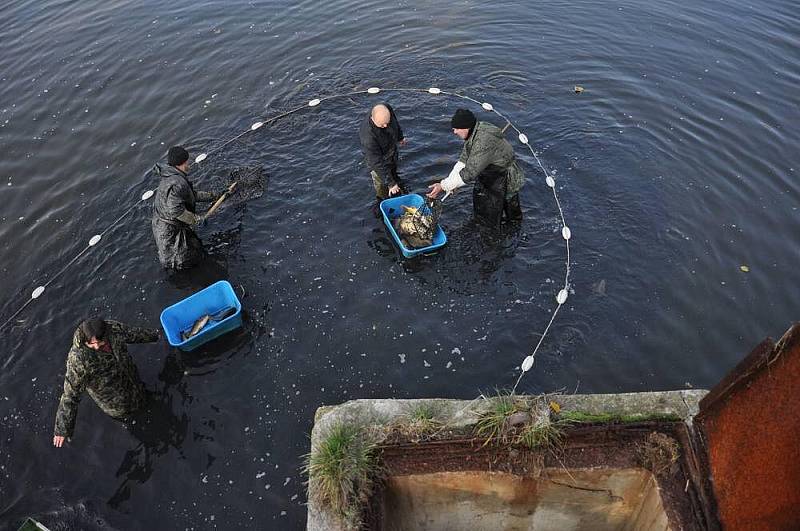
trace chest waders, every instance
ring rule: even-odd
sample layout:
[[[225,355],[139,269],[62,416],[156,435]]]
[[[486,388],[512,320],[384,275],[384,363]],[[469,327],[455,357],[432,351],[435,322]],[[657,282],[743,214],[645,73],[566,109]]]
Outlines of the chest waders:
[[[499,228],[502,220],[508,182],[507,171],[499,166],[489,165],[484,171],[477,176],[473,190],[473,203],[475,220],[488,227]]]

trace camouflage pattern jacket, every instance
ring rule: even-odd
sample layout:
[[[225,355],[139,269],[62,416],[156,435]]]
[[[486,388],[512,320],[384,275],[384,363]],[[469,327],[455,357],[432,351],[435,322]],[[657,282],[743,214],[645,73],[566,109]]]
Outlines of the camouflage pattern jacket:
[[[157,330],[129,326],[113,321],[106,321],[108,326],[106,338],[112,352],[93,349],[85,345],[86,338],[78,328],[73,337],[73,344],[68,354],[63,392],[56,415],[54,435],[58,436],[71,437],[73,433],[79,404],[84,389],[104,412],[113,417],[122,417],[134,411],[142,405],[144,400],[144,388],[133,360],[128,353],[126,343],[144,343],[157,341],[159,336]]]
[[[516,160],[513,148],[505,138],[501,129],[487,122],[478,122],[463,146],[459,159],[465,166],[460,173],[461,179],[468,184],[473,182],[488,166],[493,165],[505,169],[507,173],[507,190],[506,195],[509,199],[520,191],[524,181],[524,175]]]

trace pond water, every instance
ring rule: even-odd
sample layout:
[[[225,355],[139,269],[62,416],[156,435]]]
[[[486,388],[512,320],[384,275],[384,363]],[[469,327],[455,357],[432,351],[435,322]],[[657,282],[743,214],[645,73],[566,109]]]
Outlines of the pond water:
[[[171,144],[184,143],[194,154],[218,147],[254,122],[327,95],[378,87],[439,87],[490,102],[524,132],[555,179],[571,234],[571,292],[518,391],[616,392],[710,387],[766,335],[779,336],[798,315],[789,289],[800,281],[797,244],[800,189],[797,183],[800,109],[800,9],[795,2],[765,0],[693,3],[649,0],[566,2],[310,2],[73,2],[24,0],[2,4],[0,91],[0,321],[5,321],[122,212],[134,210],[0,331],[0,528],[14,529],[27,514],[56,529],[300,529],[305,525],[304,479],[299,471],[317,406],[358,398],[471,397],[514,385],[520,363],[540,338],[564,279],[565,252],[556,205],[535,162],[514,142],[528,181],[521,194],[526,219],[519,230],[486,236],[470,224],[470,192],[448,198],[442,221],[450,243],[436,256],[403,261],[372,210],[373,194],[357,141],[358,122],[380,97],[393,104],[409,139],[400,168],[414,192],[449,171],[462,144],[449,130],[449,117],[463,102],[422,92],[342,97],[277,121],[220,149],[192,174],[198,188],[221,188],[232,168],[261,165],[269,176],[266,194],[245,206],[224,210],[199,231],[214,257],[213,264],[173,278],[160,269],[150,229],[150,203],[135,204],[157,181],[147,172]],[[131,347],[154,403],[128,428],[104,416],[87,397],[81,406],[74,440],[60,450],[52,447],[53,422],[72,333],[81,318],[96,314],[156,328],[161,309],[219,278],[228,278],[243,299],[244,328],[189,354],[161,344]]]

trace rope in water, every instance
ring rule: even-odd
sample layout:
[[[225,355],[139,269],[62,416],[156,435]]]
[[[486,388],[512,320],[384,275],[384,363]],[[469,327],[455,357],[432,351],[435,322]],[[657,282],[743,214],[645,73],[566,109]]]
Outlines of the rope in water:
[[[570,246],[571,232],[566,223],[562,207],[557,194],[554,177],[546,170],[537,154],[530,145],[527,136],[505,116],[499,112],[489,103],[480,101],[468,96],[453,92],[444,91],[436,87],[425,88],[394,88],[384,89],[377,87],[372,87],[365,90],[354,91],[313,99],[306,104],[281,113],[273,117],[254,122],[249,128],[227,140],[213,149],[201,153],[195,157],[195,164],[202,163],[209,156],[220,151],[232,143],[264,126],[308,108],[315,107],[326,101],[362,94],[374,95],[383,92],[416,92],[455,97],[478,105],[487,111],[492,112],[507,122],[518,133],[518,140],[529,150],[545,177],[545,183],[551,190],[558,209],[562,229],[561,233],[566,245],[566,261],[564,286],[556,295],[557,306],[531,354],[526,357],[520,365],[521,371],[512,391],[514,393],[522,378],[532,367],[537,353],[552,325],[560,309],[568,298],[570,267]],[[29,299],[0,326],[1,331],[30,304],[44,293],[45,289],[57,279],[82,256],[99,242],[104,235],[115,227],[141,203],[154,195],[153,190],[148,190],[142,195],[141,199],[101,232],[93,236],[85,247],[60,270],[44,284],[34,289]]]

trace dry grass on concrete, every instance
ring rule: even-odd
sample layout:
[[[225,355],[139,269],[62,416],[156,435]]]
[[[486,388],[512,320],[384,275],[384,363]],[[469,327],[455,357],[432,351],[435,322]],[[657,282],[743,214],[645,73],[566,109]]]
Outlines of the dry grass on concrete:
[[[651,432],[645,440],[637,445],[636,451],[637,457],[642,466],[657,475],[668,472],[679,457],[679,445],[677,441],[665,434],[657,432]]]

